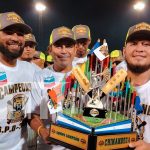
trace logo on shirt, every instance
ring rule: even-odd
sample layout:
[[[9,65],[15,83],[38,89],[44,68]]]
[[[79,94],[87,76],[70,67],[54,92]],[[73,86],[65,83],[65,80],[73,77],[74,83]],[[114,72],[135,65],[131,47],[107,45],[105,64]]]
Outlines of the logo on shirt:
[[[7,105],[8,111],[7,118],[7,122],[8,124],[11,123],[22,121],[24,117],[24,107],[27,101],[27,97],[23,94],[18,94],[14,96],[12,100],[8,101]]]
[[[52,75],[51,77],[46,77],[44,80],[44,87],[47,88],[52,88],[55,84],[55,79]]]
[[[7,83],[7,77],[5,72],[0,72],[0,85],[3,85]]]

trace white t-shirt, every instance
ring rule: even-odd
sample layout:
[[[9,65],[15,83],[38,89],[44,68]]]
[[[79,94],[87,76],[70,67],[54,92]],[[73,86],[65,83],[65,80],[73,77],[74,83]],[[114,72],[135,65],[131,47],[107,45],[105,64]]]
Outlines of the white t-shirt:
[[[73,67],[77,66],[78,64],[82,64],[86,62],[87,60],[87,56],[86,56],[82,58],[75,57],[72,63]]]
[[[120,70],[121,69],[125,69],[127,72],[127,65],[125,60],[123,61],[116,66],[116,71]]]
[[[53,70],[53,66],[48,67],[50,68],[45,68],[37,73],[35,74],[35,78],[38,82],[38,84],[39,88],[37,89],[42,89],[41,94],[42,104],[44,101],[44,103],[48,101],[48,98],[47,89],[49,89],[56,85],[57,84],[58,84],[65,78],[63,77],[69,76],[71,72],[65,73],[57,72]],[[41,140],[40,143],[38,145],[38,149],[56,150],[68,150],[65,147],[58,145],[53,144],[49,145],[45,145]],[[51,121],[55,122],[56,116],[54,113],[52,116],[52,120],[48,119],[49,120],[45,120],[45,124],[48,128],[50,124],[50,121]],[[53,84],[54,82],[55,84],[55,85]]]
[[[0,63],[0,111],[1,109],[0,118],[0,149],[3,150],[21,150],[26,148],[26,144],[27,134],[26,128],[21,126],[23,119],[27,117],[27,113],[28,114],[35,110],[38,99],[36,97],[36,92],[32,93],[33,88],[34,90],[33,79],[33,74],[35,73],[36,69],[30,63],[18,60],[17,61],[17,65],[14,67],[9,67],[4,65]]]
[[[141,86],[136,87],[137,92],[140,98],[141,103],[143,104],[150,105],[150,79],[147,83]],[[144,140],[145,141],[149,143],[150,143],[150,115],[142,115],[144,114],[140,115],[140,116],[142,120],[142,121],[146,121],[148,123],[145,125]]]
[[[150,105],[150,79],[147,83],[141,86],[137,86],[136,89],[137,92],[139,97],[140,97],[141,104]],[[146,121],[148,123],[145,125],[144,140],[145,141],[149,143],[150,143],[150,115],[142,115],[144,114],[140,115],[140,117],[142,121]],[[116,69],[119,70],[122,68],[126,70],[127,70],[127,65],[125,61],[123,61],[118,65],[117,65]]]
[[[38,94],[39,92],[39,97],[41,97],[37,99],[40,99],[43,101],[41,103],[45,105],[48,101],[49,100],[47,92],[47,90],[52,88],[60,83],[65,77],[69,76],[71,72],[65,73],[57,72],[53,70],[53,66],[52,66],[48,68],[43,68],[45,69],[41,70],[35,74],[34,78],[37,82],[35,86],[36,86],[36,89],[39,89]]]

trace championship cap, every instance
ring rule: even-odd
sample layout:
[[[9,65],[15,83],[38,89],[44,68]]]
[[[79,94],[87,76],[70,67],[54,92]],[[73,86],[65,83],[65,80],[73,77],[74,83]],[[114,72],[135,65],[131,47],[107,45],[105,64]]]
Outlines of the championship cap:
[[[74,35],[73,31],[70,29],[64,26],[61,27],[60,27],[53,29],[53,30],[50,36],[50,43],[49,41],[50,45],[55,43],[57,41],[61,39],[69,39],[73,41],[74,42],[75,42]]]
[[[22,33],[27,34],[32,32],[32,31],[31,27],[26,24],[25,23],[21,17],[17,14],[14,12],[8,12],[4,13],[0,13],[0,30],[3,30],[9,27],[17,27]]]
[[[86,25],[77,25],[73,27],[72,30],[74,32],[75,38],[76,40],[84,38],[89,39],[91,39],[90,30],[88,26]]]
[[[126,42],[124,43],[130,42],[128,41],[139,40],[150,40],[150,24],[149,24],[145,22],[141,22],[143,23],[139,23],[129,28],[126,38]]]
[[[34,35],[30,33],[29,34],[25,34],[24,36],[25,40],[25,42],[31,42],[35,44],[36,46],[37,44],[37,43]]]

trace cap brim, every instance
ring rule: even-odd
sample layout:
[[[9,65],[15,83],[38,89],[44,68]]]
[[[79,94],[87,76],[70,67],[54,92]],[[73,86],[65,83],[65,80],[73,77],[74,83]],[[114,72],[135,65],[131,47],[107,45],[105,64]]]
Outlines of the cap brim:
[[[131,41],[138,40],[150,40],[150,31],[146,30],[141,30],[143,31],[139,31],[135,32],[128,37],[126,41],[126,43]]]
[[[32,33],[32,28],[26,24],[18,23],[14,23],[16,24],[12,24],[4,28],[4,29],[9,28],[15,27],[16,28],[20,31],[25,34]]]
[[[25,39],[25,43],[34,43],[36,47],[38,44],[38,43],[34,41],[26,40]]]
[[[66,40],[74,43],[75,45],[76,41],[74,39],[67,37],[63,37],[59,39],[52,43],[53,44],[62,40]]]
[[[76,40],[81,39],[89,39],[90,41],[90,38],[84,35],[82,36],[76,36]]]

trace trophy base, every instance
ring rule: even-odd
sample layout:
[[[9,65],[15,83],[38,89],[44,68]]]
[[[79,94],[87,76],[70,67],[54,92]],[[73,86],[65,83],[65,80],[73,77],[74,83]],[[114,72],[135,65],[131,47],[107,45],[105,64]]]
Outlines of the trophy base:
[[[50,142],[51,142],[64,146],[73,150],[100,150],[119,149],[126,149],[126,150],[130,149],[128,146],[130,142],[136,141],[137,139],[137,134],[134,132],[128,133],[124,133],[101,135],[97,135],[89,134],[75,130],[74,130],[60,126],[53,124],[51,124],[50,129],[50,133],[49,138]]]
[[[97,108],[85,107],[83,112],[83,116],[93,117],[102,118],[106,118],[106,116],[107,110],[103,109],[101,109]]]

